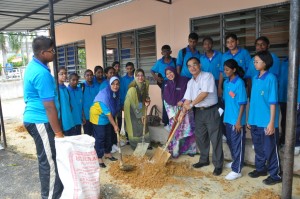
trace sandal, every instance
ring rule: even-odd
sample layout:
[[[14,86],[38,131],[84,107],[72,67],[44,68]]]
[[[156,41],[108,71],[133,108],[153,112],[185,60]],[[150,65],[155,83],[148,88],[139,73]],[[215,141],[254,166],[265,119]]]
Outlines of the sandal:
[[[106,168],[106,165],[103,163],[99,163],[99,167],[104,168]]]

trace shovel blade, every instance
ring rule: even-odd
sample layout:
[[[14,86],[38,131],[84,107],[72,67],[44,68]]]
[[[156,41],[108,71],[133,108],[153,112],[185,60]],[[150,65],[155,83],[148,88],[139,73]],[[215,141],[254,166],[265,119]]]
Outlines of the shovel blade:
[[[169,152],[164,150],[163,148],[159,147],[158,147],[154,152],[153,156],[151,160],[152,161],[157,164],[164,165],[166,164],[169,159],[171,155]]]
[[[141,157],[145,155],[149,146],[149,143],[138,143],[138,144],[134,152],[133,151],[133,155],[137,157]]]

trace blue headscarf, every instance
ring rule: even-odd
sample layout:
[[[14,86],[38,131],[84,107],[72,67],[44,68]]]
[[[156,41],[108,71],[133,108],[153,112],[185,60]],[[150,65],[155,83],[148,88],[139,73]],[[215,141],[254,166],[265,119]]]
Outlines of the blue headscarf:
[[[111,91],[111,86],[109,86],[116,80],[120,81],[118,77],[114,76],[112,77],[111,77],[109,82],[110,84],[110,85],[103,89],[98,93],[94,100],[94,102],[101,102],[105,104],[109,109],[113,117],[120,111],[120,102],[119,91],[115,92]]]

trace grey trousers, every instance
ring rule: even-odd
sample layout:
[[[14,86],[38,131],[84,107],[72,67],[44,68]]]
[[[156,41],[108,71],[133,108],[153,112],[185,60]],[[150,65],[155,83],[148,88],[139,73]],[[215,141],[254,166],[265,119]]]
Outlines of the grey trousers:
[[[200,157],[199,162],[204,163],[209,161],[210,142],[212,143],[212,147],[213,151],[212,156],[212,161],[215,168],[223,168],[223,162],[224,158],[222,146],[222,134],[220,130],[220,116],[218,110],[218,106],[202,110],[198,109],[200,108],[195,108],[195,128],[196,144],[200,151]]]

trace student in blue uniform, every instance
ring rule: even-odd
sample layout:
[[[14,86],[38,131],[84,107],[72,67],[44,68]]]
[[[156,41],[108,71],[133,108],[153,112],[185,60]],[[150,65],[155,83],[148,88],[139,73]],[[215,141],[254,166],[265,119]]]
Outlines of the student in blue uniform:
[[[120,62],[118,61],[114,61],[112,64],[112,66],[115,70],[115,72],[114,76],[118,77],[119,78],[120,78],[120,74],[121,70]]]
[[[204,53],[200,58],[201,66],[201,70],[205,72],[209,72],[213,74],[216,83],[216,87],[218,87],[219,81],[220,69],[222,58],[222,53],[213,49],[213,39],[210,37],[204,37],[202,41],[202,45],[203,47]]]
[[[100,91],[108,86],[109,86],[109,79],[113,76],[115,75],[115,69],[112,67],[107,67],[104,69],[104,73],[105,77],[103,81],[99,87],[99,91]]]
[[[278,84],[276,76],[268,71],[273,63],[272,55],[267,51],[257,52],[254,58],[254,63],[255,67],[259,72],[256,76],[252,78],[252,85],[248,123],[251,128],[252,142],[253,140],[255,155],[255,165],[256,169],[248,174],[250,177],[255,178],[262,176],[266,176],[269,171],[270,176],[262,181],[267,185],[273,185],[282,181],[280,174],[280,163],[278,149],[278,140],[279,136],[278,123],[279,117],[278,94]]]
[[[151,70],[151,73],[153,77],[157,82],[158,85],[162,85],[160,86],[161,90],[161,96],[163,95],[163,91],[166,81],[168,80],[165,74],[165,69],[169,66],[176,68],[176,58],[171,57],[171,52],[172,54],[171,48],[169,45],[165,45],[161,47],[162,52],[160,53],[164,56],[161,59],[157,60]],[[168,131],[170,130],[169,123],[169,119],[162,99],[163,114],[162,115],[162,121],[164,124],[166,130]],[[160,78],[158,74],[162,75],[161,76]]]
[[[69,136],[77,135],[76,134],[75,124],[74,122],[72,114],[72,107],[70,101],[70,94],[67,88],[64,83],[66,82],[67,78],[67,72],[65,68],[66,67],[60,67],[58,70],[58,80],[59,86],[60,100],[60,104],[62,123],[63,131],[64,135]]]
[[[227,78],[224,82],[224,88],[223,97],[225,102],[224,121],[226,127],[227,143],[229,147],[231,154],[232,158],[232,162],[227,164],[226,167],[233,169],[224,179],[230,180],[234,180],[242,176],[241,172],[244,162],[245,140],[246,133],[245,129],[246,119],[246,114],[245,107],[247,103],[247,96],[244,81],[241,77],[245,76],[243,70],[234,59],[230,59],[224,62],[224,71],[227,77]]]
[[[190,33],[188,37],[188,46],[180,50],[179,51],[178,53],[176,65],[177,65],[177,71],[180,76],[189,77],[187,78],[192,78],[192,74],[189,72],[187,64],[187,59],[188,61],[191,57],[195,57],[200,60],[201,55],[199,51],[196,48],[198,42],[199,36],[198,38],[198,34],[193,32],[194,33]]]
[[[126,75],[121,78],[120,81],[120,96],[121,112],[124,108],[124,105],[125,99],[128,89],[129,84],[134,80],[134,69],[135,71],[134,64],[131,62],[127,62],[126,65],[125,70],[126,68]],[[120,129],[122,125],[122,114],[119,114],[118,123]],[[127,140],[127,144],[129,145],[129,141],[127,132],[125,131],[126,136]],[[124,145],[122,141],[120,144],[121,146]],[[124,121],[125,123],[125,120]]]
[[[278,76],[278,81],[279,87],[278,91],[279,93],[278,98],[280,107],[281,117],[280,125],[281,127],[281,131],[280,135],[279,144],[280,146],[284,146],[285,142],[285,135],[286,121],[286,117],[287,99],[287,95],[288,77],[288,67],[289,65],[288,58],[286,58],[281,62],[280,71],[280,76]]]
[[[113,157],[110,151],[112,150],[111,135],[113,133],[117,134],[120,130],[114,119],[117,113],[119,112],[120,108],[119,94],[120,82],[118,78],[115,76],[110,79],[109,86],[100,91],[95,98],[90,110],[90,118],[93,125],[95,140],[95,149],[97,153],[100,168],[105,168],[106,166],[103,161],[103,156],[111,161],[116,161],[117,159]]]
[[[93,84],[97,87],[98,87],[99,90],[100,86],[104,80],[103,79],[103,68],[100,66],[98,65],[94,67],[94,71]]]
[[[32,48],[34,55],[32,59],[28,64],[25,70],[24,79],[24,96],[25,108],[23,118],[24,125],[28,132],[32,137],[35,143],[39,165],[39,176],[41,187],[41,192],[40,199],[50,198],[56,199],[60,198],[63,191],[63,186],[58,173],[56,161],[56,154],[54,137],[58,139],[64,136],[58,119],[59,105],[55,86],[56,84],[48,66],[48,63],[53,61],[55,52],[54,44],[55,44],[53,40],[44,36],[39,36],[34,39],[32,43]]]
[[[264,36],[260,36],[262,37],[258,37],[255,41],[255,44],[256,52],[264,51],[268,51],[268,50],[270,46],[270,42],[268,38]],[[280,72],[280,62],[279,58],[273,53],[271,51],[270,53],[272,56],[273,60],[273,64],[269,70],[269,72],[273,73],[278,79]],[[250,78],[250,79],[254,76],[256,76],[258,72],[255,68],[253,61],[254,61],[254,56],[250,62],[249,61],[247,73],[245,75],[246,78]]]
[[[251,59],[251,57],[249,53],[246,49],[239,47],[238,46],[238,39],[236,35],[232,33],[228,34],[225,36],[226,46],[229,50],[223,54],[222,59],[222,63],[220,69],[220,73],[218,91],[218,96],[222,98],[222,94],[223,90],[222,91],[223,86],[223,82],[226,77],[224,73],[224,62],[229,59],[234,59],[238,64],[245,72],[246,74],[248,67],[248,65]]]
[[[249,95],[250,97],[251,85],[251,79],[258,74],[258,71],[256,70],[253,61],[254,63],[254,56],[250,61],[248,65],[248,69],[245,75],[245,78],[247,78],[247,87]],[[255,41],[255,44],[256,52],[264,51],[268,51],[268,50],[270,46],[270,42],[268,38],[264,36],[260,36],[262,37],[258,37]],[[273,53],[269,52],[272,56],[273,60],[273,64],[269,70],[269,72],[273,73],[277,78],[279,78],[280,70],[280,61],[278,57]]]
[[[83,95],[83,103],[84,119],[84,123],[83,127],[84,131],[84,134],[87,134],[91,136],[93,135],[93,128],[91,123],[90,122],[90,108],[93,103],[93,101],[99,90],[97,86],[93,83],[93,72],[89,69],[87,69],[84,74],[85,81],[84,82],[82,85]]]
[[[78,86],[79,77],[77,73],[71,73],[69,76],[69,83],[68,88],[67,86],[70,96],[70,101],[72,109],[72,114],[75,126],[75,129],[76,135],[80,135],[81,133],[81,128],[83,121],[83,114],[84,116],[83,107],[83,98],[82,89],[79,87]]]

